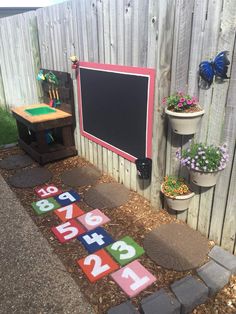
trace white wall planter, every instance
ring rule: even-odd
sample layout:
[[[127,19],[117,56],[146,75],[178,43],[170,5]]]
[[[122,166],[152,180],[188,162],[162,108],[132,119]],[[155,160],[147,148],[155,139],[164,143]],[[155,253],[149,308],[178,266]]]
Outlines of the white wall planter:
[[[168,116],[170,121],[173,132],[182,135],[187,135],[196,133],[198,127],[202,117],[205,113],[204,110],[198,111],[199,112],[187,113],[182,113],[174,112],[165,108],[165,112]]]
[[[217,180],[220,173],[220,171],[210,172],[206,172],[194,170],[190,169],[192,170],[189,170],[190,176],[190,180],[196,185],[204,187],[210,187],[216,185]]]
[[[191,194],[177,196],[174,198],[169,197],[164,194],[161,186],[161,190],[164,195],[165,198],[167,203],[168,207],[176,211],[183,211],[189,208],[189,205],[192,198],[195,194],[194,192],[189,193]]]

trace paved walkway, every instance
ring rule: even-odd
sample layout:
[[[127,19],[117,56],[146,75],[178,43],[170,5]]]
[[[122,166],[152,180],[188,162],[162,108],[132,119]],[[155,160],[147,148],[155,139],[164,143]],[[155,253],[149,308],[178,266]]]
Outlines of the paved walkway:
[[[40,314],[45,313],[68,313],[91,314],[96,313],[83,297],[78,286],[67,272],[62,263],[54,253],[46,240],[37,228],[14,194],[0,175],[0,270],[0,313],[8,314],[15,313],[19,314],[34,313]]]

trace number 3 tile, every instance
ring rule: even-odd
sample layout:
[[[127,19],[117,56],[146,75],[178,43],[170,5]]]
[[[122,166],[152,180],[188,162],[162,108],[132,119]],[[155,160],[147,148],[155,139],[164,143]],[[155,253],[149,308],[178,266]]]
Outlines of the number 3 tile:
[[[139,257],[145,252],[143,248],[136,243],[131,237],[127,236],[120,240],[106,247],[106,249],[118,263],[122,266],[123,266],[138,258]]]
[[[143,266],[137,261],[133,261],[133,262],[129,264],[112,274],[111,276],[113,279],[129,297],[133,297],[140,293],[142,291],[156,281],[156,278]]]
[[[112,272],[113,272],[119,268],[119,265],[113,261],[111,257],[109,255],[103,248],[95,253],[91,254],[84,258],[76,261],[88,278],[90,282],[94,282],[107,275]]]

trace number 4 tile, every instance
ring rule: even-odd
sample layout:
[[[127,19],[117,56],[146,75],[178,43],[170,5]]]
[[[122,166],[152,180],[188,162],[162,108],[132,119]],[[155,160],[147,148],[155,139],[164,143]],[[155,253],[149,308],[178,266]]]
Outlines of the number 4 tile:
[[[131,237],[127,236],[116,242],[106,247],[106,249],[118,263],[122,266],[126,265],[127,264],[141,256],[145,252],[143,248],[136,243]]]
[[[88,278],[90,282],[94,282],[109,274],[109,273],[113,272],[119,268],[119,265],[113,261],[113,260],[109,255],[103,248],[95,253],[91,254],[84,258],[76,261]]]
[[[92,253],[99,250],[104,247],[114,242],[114,241],[111,237],[103,228],[99,227],[97,228],[92,230],[78,237],[78,240],[82,243],[86,250],[90,253]]]
[[[129,297],[133,297],[140,293],[142,291],[156,281],[156,278],[143,266],[137,261],[133,261],[133,262],[129,264],[112,274],[111,276],[113,279],[120,287]]]

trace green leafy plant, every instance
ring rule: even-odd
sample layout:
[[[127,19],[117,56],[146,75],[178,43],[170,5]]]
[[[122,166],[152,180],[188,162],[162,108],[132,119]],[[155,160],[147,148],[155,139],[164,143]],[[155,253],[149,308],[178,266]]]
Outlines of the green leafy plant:
[[[190,141],[190,147],[186,149],[183,149],[183,151],[179,150],[176,153],[177,158],[179,159],[182,166],[186,166],[190,169],[199,171],[208,172],[212,172],[224,169],[229,159],[228,149],[226,143],[221,146],[208,145],[201,143],[195,143],[192,141]]]
[[[191,111],[189,112],[200,110],[200,107],[199,107],[197,98],[183,93],[184,92],[177,92],[176,94],[166,97],[162,100],[163,105],[167,107],[167,109],[173,111],[177,112],[181,112],[185,111],[186,112]]]
[[[185,182],[184,178],[180,177],[170,176],[166,176],[164,177],[164,181],[162,184],[162,191],[165,195],[165,196],[173,198],[177,196],[190,194],[192,192],[189,188],[187,184]]]

